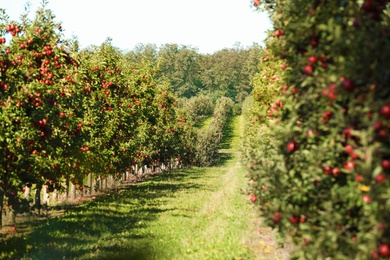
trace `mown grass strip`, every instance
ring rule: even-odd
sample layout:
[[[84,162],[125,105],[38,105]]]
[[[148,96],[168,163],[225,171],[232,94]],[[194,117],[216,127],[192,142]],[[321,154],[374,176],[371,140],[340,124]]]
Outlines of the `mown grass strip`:
[[[195,123],[194,126],[199,129],[202,130],[207,130],[213,118],[213,116],[203,116],[205,117],[198,118]]]

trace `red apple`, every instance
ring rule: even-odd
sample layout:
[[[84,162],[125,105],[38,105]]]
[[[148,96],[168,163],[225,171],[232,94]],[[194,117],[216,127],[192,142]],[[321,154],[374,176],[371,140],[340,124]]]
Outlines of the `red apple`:
[[[274,216],[273,219],[274,223],[279,223],[281,221],[281,217],[280,212],[274,212]]]
[[[344,79],[342,82],[342,86],[345,90],[350,91],[352,91],[354,88],[353,82],[349,79]]]
[[[365,196],[362,196],[362,200],[366,203],[367,203],[367,204],[371,202],[371,197],[367,195],[363,195]]]
[[[294,224],[298,224],[300,220],[300,217],[299,216],[291,215],[289,218],[290,223]]]
[[[291,141],[287,143],[287,147],[286,145],[288,151],[290,152],[294,152],[299,149],[299,146],[297,142],[295,141]]]
[[[390,118],[390,104],[385,104],[387,105],[383,105],[380,111],[381,116],[385,118]]]
[[[349,154],[352,159],[354,159],[354,160],[359,158],[359,156],[355,153],[353,152]]]
[[[363,10],[367,11],[371,11],[371,10],[374,6],[373,0],[365,0],[361,7]]]
[[[332,174],[332,168],[329,166],[324,166],[323,169],[324,174],[328,175]]]
[[[314,136],[314,134],[313,130],[309,129],[308,131],[307,129],[306,136],[308,138],[309,138],[313,136]]]
[[[345,170],[349,170],[348,171],[356,168],[356,163],[351,161],[346,161],[348,162],[345,162],[343,166]]]
[[[384,170],[386,170],[390,169],[390,160],[386,159],[384,159],[383,161],[382,159],[381,165]]]
[[[355,180],[358,182],[362,182],[363,180],[363,176],[359,174],[358,173],[355,177]]]
[[[378,254],[381,256],[385,257],[390,256],[390,248],[388,244],[381,244],[378,248]]]
[[[382,183],[386,178],[386,176],[385,175],[381,173],[382,174],[377,175],[375,181],[376,179],[376,183]]]
[[[386,224],[384,223],[379,223],[377,228],[379,232],[383,231],[386,227]]]
[[[352,145],[348,145],[350,144],[346,145],[344,148],[344,151],[349,154],[351,154],[353,152],[353,148]]]
[[[313,55],[308,58],[308,62],[311,64],[315,64],[317,61],[317,57]]]
[[[309,65],[306,65],[304,68],[304,73],[307,75],[311,75],[314,70],[313,66]]]
[[[254,203],[256,202],[257,198],[257,196],[256,195],[252,195],[250,199],[251,202]]]
[[[339,168],[338,167],[334,167],[336,168],[333,168],[332,173],[333,176],[335,177],[339,176],[341,172]]]
[[[277,37],[279,37],[283,35],[284,35],[284,31],[282,30],[277,30],[274,32],[274,36]]]
[[[345,138],[349,138],[353,135],[351,133],[352,129],[351,128],[347,128],[343,130],[342,133],[345,137]]]
[[[380,138],[385,139],[388,137],[388,131],[385,129],[381,129],[380,131],[379,129],[378,135]]]

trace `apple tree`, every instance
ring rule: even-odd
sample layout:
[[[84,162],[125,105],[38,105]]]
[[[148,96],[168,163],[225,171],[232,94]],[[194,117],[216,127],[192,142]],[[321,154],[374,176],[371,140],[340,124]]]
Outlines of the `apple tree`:
[[[300,1],[255,1],[256,8],[267,10],[272,18],[274,29],[269,35],[266,46],[268,53],[263,54],[263,63],[268,65],[254,80],[253,105],[249,115],[253,121],[248,134],[260,146],[255,146],[253,142],[247,141],[245,153],[249,171],[255,182],[255,193],[260,197],[257,201],[262,209],[262,215],[268,219],[268,223],[293,240],[297,247],[293,257],[303,259],[310,258],[365,259],[390,256],[389,245],[390,229],[388,222],[390,216],[389,197],[389,114],[389,30],[389,1],[374,0],[354,1]],[[269,67],[273,71],[267,74]]]

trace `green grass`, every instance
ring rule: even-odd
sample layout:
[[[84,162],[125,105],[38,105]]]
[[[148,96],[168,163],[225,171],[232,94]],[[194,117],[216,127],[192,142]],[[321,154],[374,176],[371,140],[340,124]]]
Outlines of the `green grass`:
[[[210,124],[213,119],[213,118],[212,114],[211,116],[207,116],[197,119],[194,125],[194,127],[199,129],[202,130],[207,130]]]
[[[229,117],[227,120],[226,125],[224,130],[224,134],[222,139],[221,152],[226,152],[237,153],[239,148],[241,138],[239,134],[243,131],[242,126],[242,121],[241,123],[242,117],[240,116],[236,116],[234,117]]]
[[[222,157],[221,163],[217,167],[184,169],[162,174],[144,182],[127,187],[117,192],[97,197],[96,199],[74,208],[63,216],[33,223],[35,227],[30,233],[23,236],[16,235],[0,242],[0,259],[164,259],[254,259],[244,244],[251,230],[250,224],[253,208],[241,190],[246,186],[245,171],[238,163],[238,152],[239,135],[238,126],[241,118],[236,117],[229,121],[227,128],[231,132],[230,137],[226,137],[226,147],[224,153],[231,153],[231,157]]]

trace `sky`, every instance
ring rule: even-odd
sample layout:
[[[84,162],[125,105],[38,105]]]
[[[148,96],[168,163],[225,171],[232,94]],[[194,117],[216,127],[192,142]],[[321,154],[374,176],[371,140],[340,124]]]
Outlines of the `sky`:
[[[62,27],[66,38],[77,37],[82,48],[103,43],[108,37],[112,38],[112,44],[124,51],[130,51],[138,44],[154,44],[158,47],[163,44],[172,43],[197,48],[199,53],[213,53],[224,48],[232,48],[237,42],[245,47],[250,46],[254,43],[263,44],[267,30],[271,30],[272,26],[267,14],[256,11],[253,7],[251,0],[49,0],[48,8],[54,11],[57,21],[62,23]],[[20,15],[24,13],[25,6],[28,1],[32,4],[30,9],[32,14],[41,6],[42,0],[1,0],[0,5],[13,20],[19,21]]]

